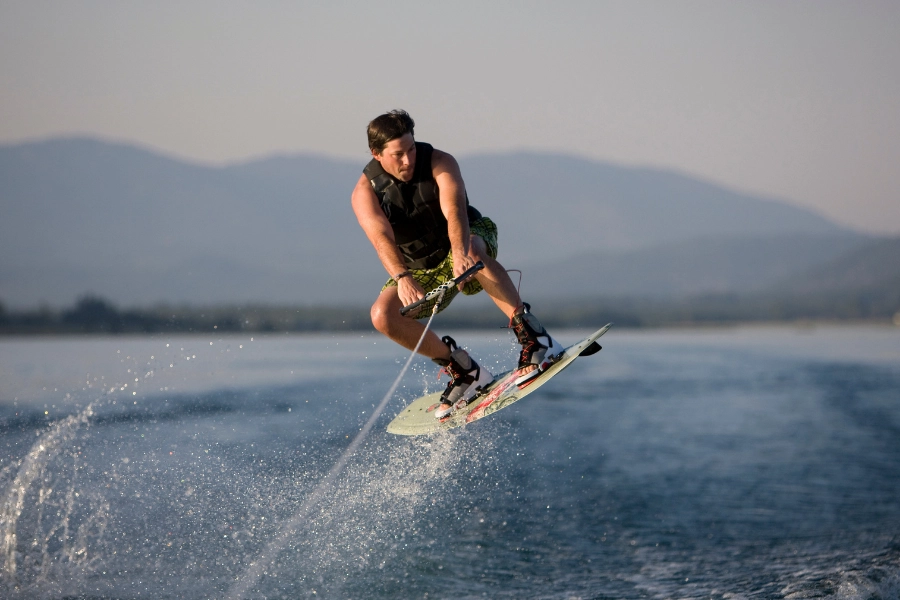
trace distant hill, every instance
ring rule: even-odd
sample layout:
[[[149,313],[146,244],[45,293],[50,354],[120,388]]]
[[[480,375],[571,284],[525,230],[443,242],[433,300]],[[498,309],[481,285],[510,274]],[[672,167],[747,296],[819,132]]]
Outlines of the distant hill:
[[[73,137],[0,147],[0,300],[10,306],[66,306],[87,292],[126,306],[148,306],[160,302],[206,304],[263,303],[278,304],[369,303],[387,277],[350,210],[349,195],[367,158],[363,152],[358,162],[302,155],[276,157],[218,168],[191,164],[131,146]],[[835,259],[866,239],[813,213],[772,199],[757,198],[667,171],[628,168],[566,156],[518,153],[459,157],[472,203],[500,224],[501,259],[505,266],[525,270],[525,285],[544,285],[542,293],[686,294],[699,291],[744,290]]]
[[[550,260],[603,250],[634,250],[703,238],[751,237],[790,234],[839,234],[847,231],[813,212],[772,199],[749,196],[672,171],[625,167],[568,156],[527,153],[516,153],[459,158],[472,204],[501,223],[501,246],[506,262],[525,264],[536,256]]]
[[[823,311],[833,311],[835,307],[842,307],[845,314],[857,317],[867,317],[871,315],[894,315],[894,322],[900,317],[900,237],[869,241],[853,250],[791,277],[783,279],[764,291],[766,296],[786,299],[795,303],[801,298],[810,311],[816,306],[821,306]]]
[[[778,282],[771,290],[795,295],[830,294],[856,290],[863,292],[893,288],[898,294],[898,308],[900,308],[900,237],[872,239],[865,243],[856,245],[852,252],[843,252],[815,267]]]
[[[567,259],[545,263],[523,282],[523,288],[537,298],[553,298],[560,289],[575,297],[618,296],[638,296],[650,298],[680,298],[708,294],[743,294],[770,291],[786,279],[808,271],[866,245],[870,240],[854,234],[815,234],[801,233],[762,236],[704,237],[622,252],[590,252]]]
[[[11,304],[29,304],[43,301],[55,305],[66,304],[81,293],[92,292],[128,305],[147,305],[161,301],[203,303],[262,301],[281,302],[359,301],[355,286],[370,289],[384,279],[378,262],[355,221],[349,203],[350,192],[360,170],[356,164],[308,156],[270,159],[253,164],[216,168],[187,164],[133,147],[83,139],[67,139],[0,148],[0,201],[7,218],[0,220],[0,298]]]

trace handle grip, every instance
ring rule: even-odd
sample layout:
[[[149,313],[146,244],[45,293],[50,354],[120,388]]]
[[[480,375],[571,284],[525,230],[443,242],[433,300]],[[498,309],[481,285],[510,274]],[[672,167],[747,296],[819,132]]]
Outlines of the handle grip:
[[[478,261],[475,265],[470,268],[457,277],[448,281],[434,289],[426,293],[425,297],[411,304],[404,307],[400,310],[401,315],[405,315],[412,310],[417,308],[460,283],[473,275],[478,271],[484,268],[484,262]]]

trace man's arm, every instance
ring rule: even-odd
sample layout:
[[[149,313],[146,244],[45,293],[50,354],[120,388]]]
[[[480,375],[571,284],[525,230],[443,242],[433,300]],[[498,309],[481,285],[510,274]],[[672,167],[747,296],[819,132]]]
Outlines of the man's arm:
[[[453,266],[454,276],[458,276],[475,264],[474,258],[469,255],[470,249],[470,235],[467,210],[465,185],[463,181],[458,163],[452,155],[435,149],[432,156],[432,165],[433,175],[438,185],[441,209],[448,223],[448,231],[453,259]]]
[[[378,199],[367,177],[362,175],[356,185],[351,197],[352,207],[360,225],[375,249],[379,258],[391,278],[407,270],[406,264],[396,242],[392,228],[382,210]],[[408,305],[424,297],[425,292],[412,277],[403,277],[398,282],[398,294],[403,304]]]

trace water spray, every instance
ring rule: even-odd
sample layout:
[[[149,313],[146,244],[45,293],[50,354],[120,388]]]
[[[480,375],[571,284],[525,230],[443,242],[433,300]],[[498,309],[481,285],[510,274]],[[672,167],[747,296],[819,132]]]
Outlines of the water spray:
[[[290,541],[303,527],[307,523],[310,510],[319,504],[325,493],[333,486],[334,482],[368,435],[372,428],[396,390],[418,352],[443,299],[446,292],[467,279],[485,266],[480,260],[475,266],[431,291],[418,301],[401,309],[401,314],[406,314],[431,300],[435,300],[433,310],[415,347],[393,383],[363,427],[326,476],[309,495],[291,519],[284,524],[276,537],[267,545],[258,558],[254,561],[228,593],[227,600],[239,600],[243,599]]]

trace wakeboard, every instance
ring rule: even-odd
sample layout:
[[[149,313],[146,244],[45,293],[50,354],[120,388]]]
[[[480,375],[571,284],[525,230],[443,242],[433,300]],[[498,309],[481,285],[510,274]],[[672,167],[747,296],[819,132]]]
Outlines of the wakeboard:
[[[549,366],[537,377],[522,388],[515,386],[519,371],[513,370],[498,376],[484,391],[465,406],[458,409],[443,419],[436,419],[433,414],[434,409],[438,406],[442,392],[436,392],[420,397],[400,412],[387,426],[387,431],[394,434],[411,436],[431,434],[439,431],[463,426],[494,413],[514,403],[535,391],[563,370],[579,357],[593,354],[601,349],[597,341],[613,325],[610,323],[553,357]]]

